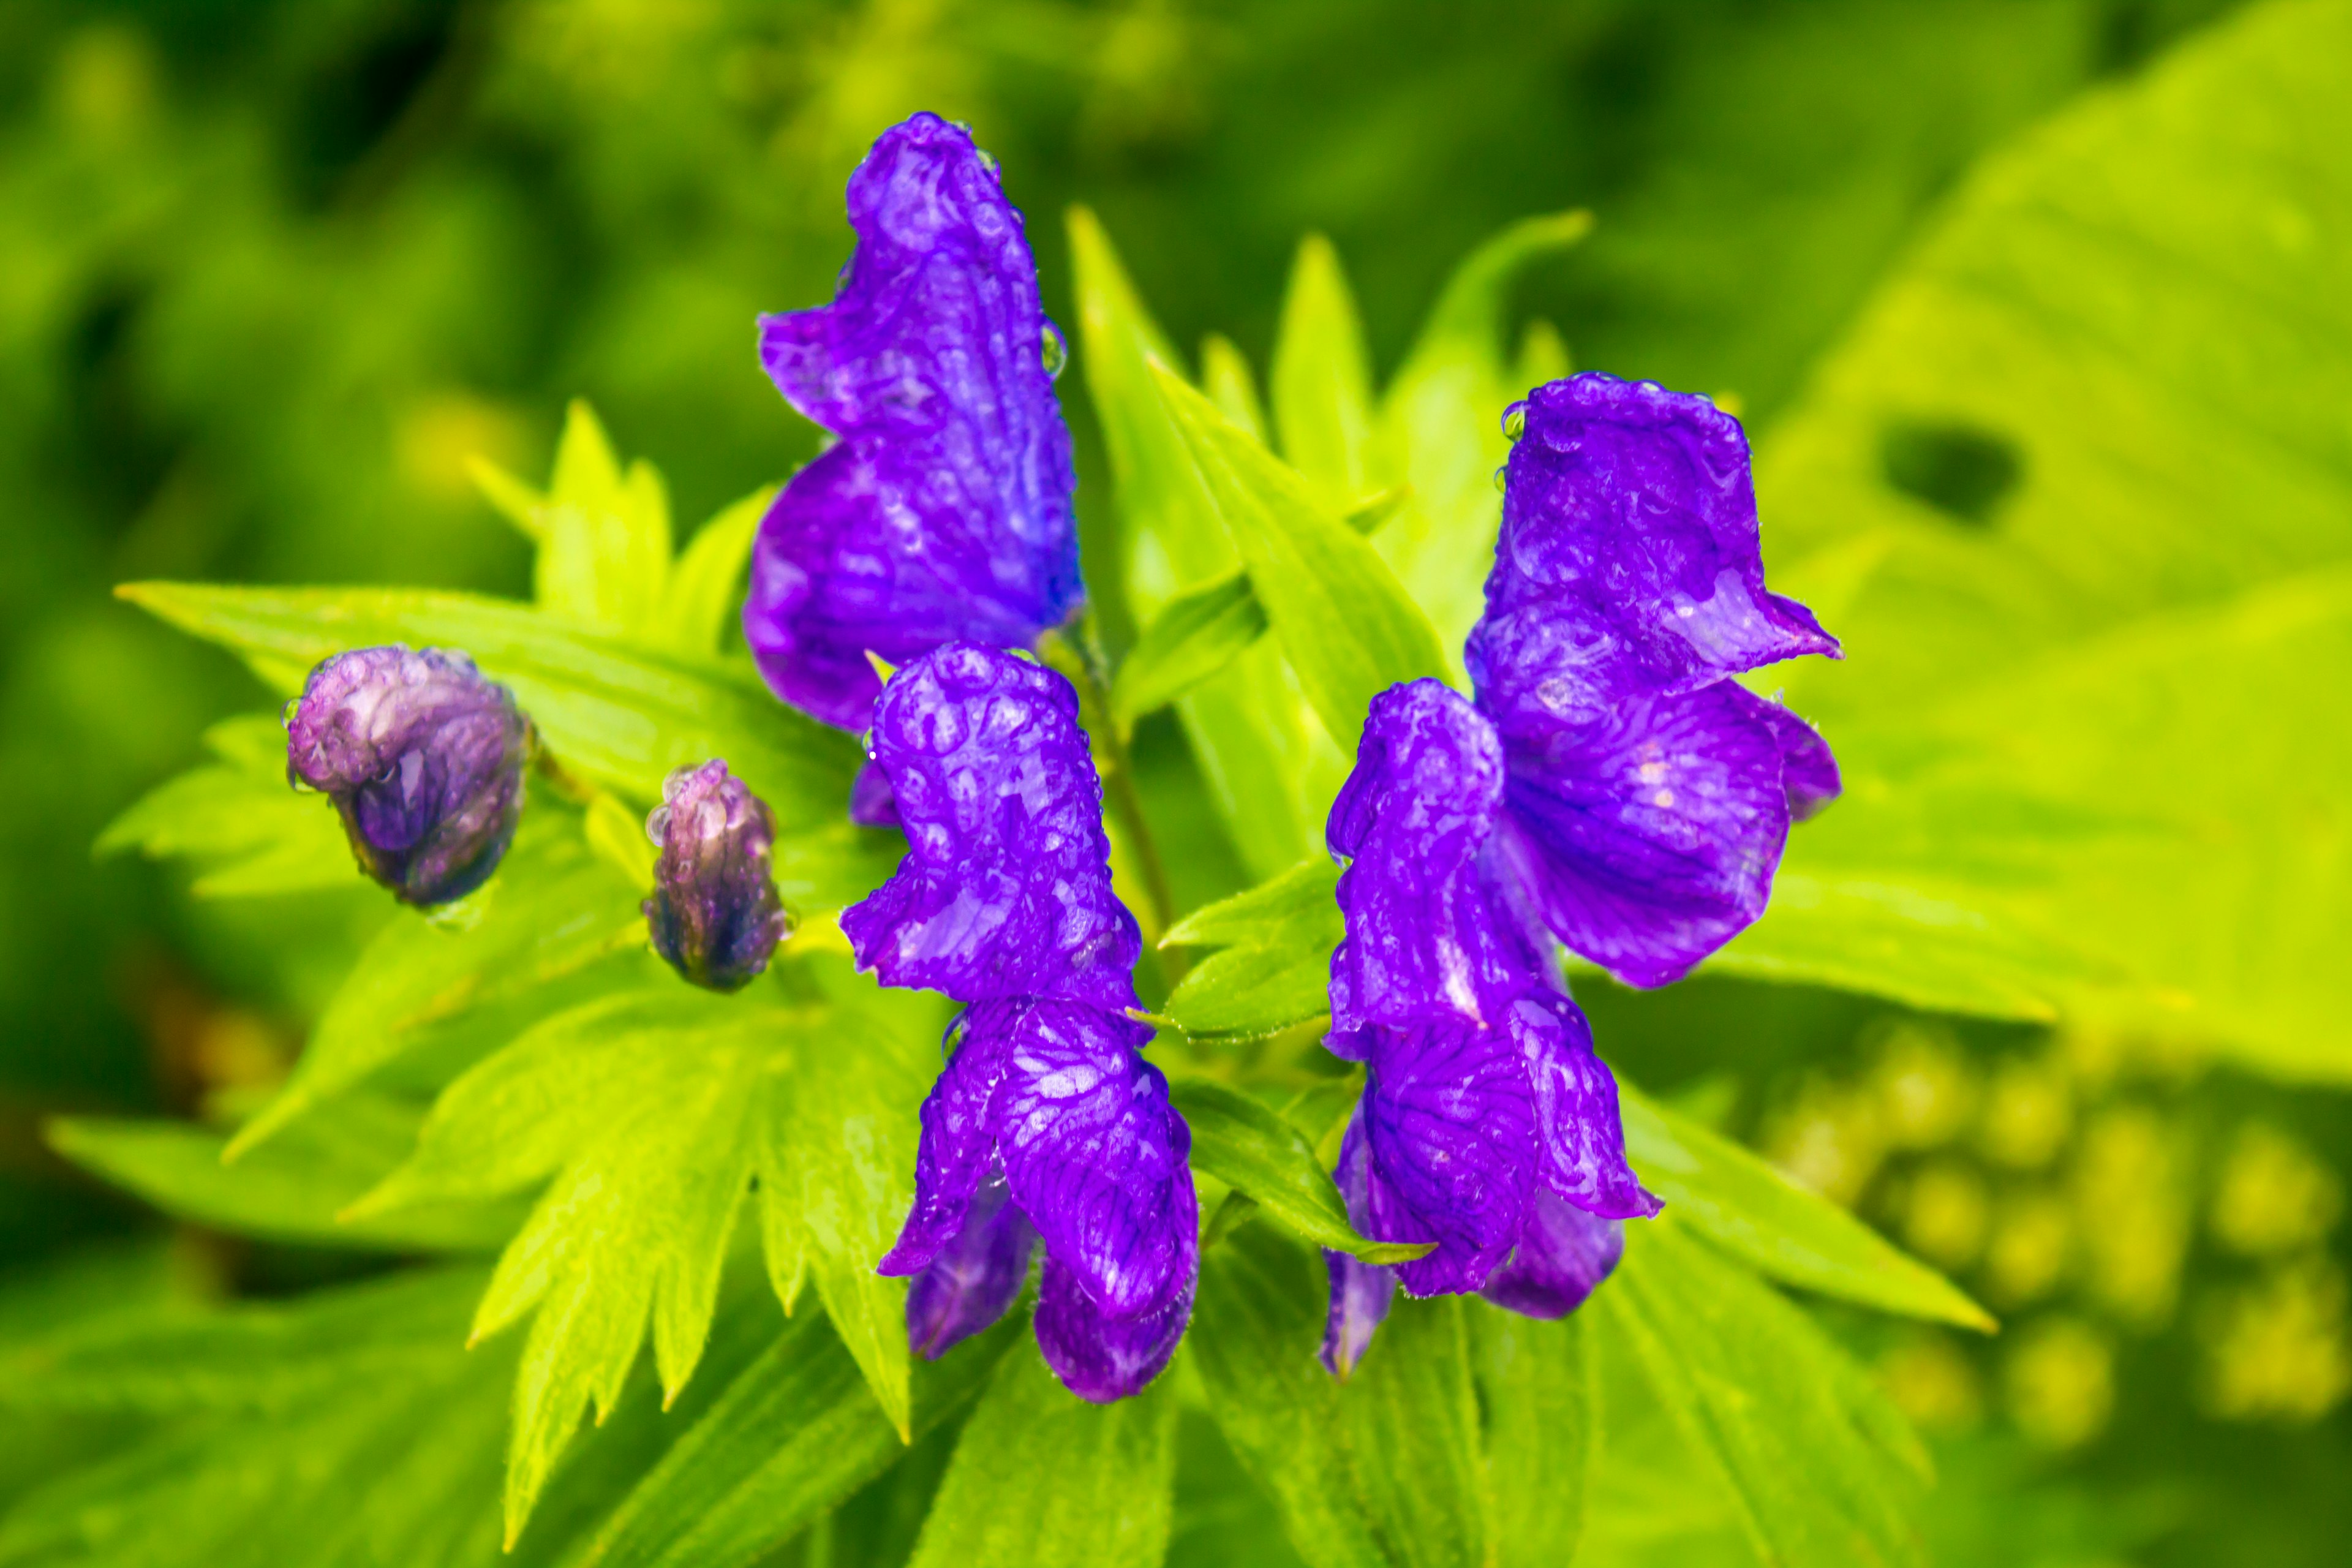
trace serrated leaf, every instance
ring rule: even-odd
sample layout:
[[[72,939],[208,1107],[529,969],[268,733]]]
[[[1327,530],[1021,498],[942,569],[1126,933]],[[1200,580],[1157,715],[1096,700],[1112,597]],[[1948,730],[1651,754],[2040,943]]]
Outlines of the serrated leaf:
[[[742,1568],[762,1560],[904,1452],[900,1436],[883,1416],[826,1319],[814,1314],[795,1319],[763,1356],[740,1374],[577,1552],[565,1559],[566,1568]],[[961,1344],[941,1361],[919,1364],[912,1378],[912,1429],[919,1438],[958,1412],[983,1387],[1005,1350],[1026,1337],[1026,1314],[1017,1310],[990,1331]]]
[[[1303,238],[1297,252],[1277,329],[1271,374],[1273,411],[1283,456],[1328,505],[1338,509],[1384,482],[1376,445],[1370,358],[1360,319],[1334,247],[1318,233]],[[1234,422],[1251,435],[1259,434],[1244,421]]]
[[[1464,1306],[1471,1338],[1473,1364],[1486,1416],[1486,1479],[1496,1568],[1551,1568],[1572,1562],[1581,1537],[1591,1468],[1598,1433],[1599,1394],[1593,1340],[1581,1315],[1549,1321],[1526,1318],[1475,1301]]]
[[[491,677],[509,686],[565,766],[641,801],[657,800],[662,781],[672,770],[720,757],[767,802],[787,831],[836,821],[859,760],[854,742],[783,707],[747,668],[657,652],[562,621],[526,606],[476,595],[413,590],[244,588],[139,583],[116,592],[187,632],[229,647],[280,689],[291,691],[320,659],[352,647],[400,642],[463,649]]]
[[[601,425],[586,402],[574,399],[568,409],[550,488],[536,513],[541,530],[534,571],[535,600],[545,612],[600,631],[658,641],[672,548],[667,499],[658,474],[641,460],[624,472]]]
[[[1080,315],[1083,366],[1108,453],[1128,555],[1129,596],[1139,616],[1150,619],[1179,594],[1233,574],[1242,563],[1217,516],[1215,504],[1154,385],[1147,355],[1174,365],[1177,354],[1140,303],[1107,237],[1090,213],[1080,207],[1070,213],[1069,227]],[[1177,701],[1177,711],[1230,837],[1254,875],[1267,876],[1318,847],[1324,816],[1348,769],[1348,759],[1315,719],[1293,670],[1276,645],[1264,641]]]
[[[1923,1563],[1926,1557],[1911,1520],[1927,1461],[1905,1423],[1868,1378],[1794,1306],[1744,1270],[1682,1235],[1670,1222],[1629,1227],[1627,1252],[1618,1269],[1584,1308],[1640,1360],[1658,1396],[1692,1444],[1717,1462],[1733,1488],[1751,1543],[1767,1568]]]
[[[1328,734],[1349,745],[1360,734],[1372,698],[1393,684],[1444,671],[1446,663],[1430,625],[1372,547],[1317,500],[1303,480],[1172,372],[1154,365],[1154,379],[1247,571],[1256,596]]]
[[[680,553],[670,574],[656,622],[654,642],[685,655],[716,658],[720,653],[730,614],[737,605],[760,523],[778,491],[768,486],[728,506],[705,523]]]
[[[1175,1457],[1174,1430],[1177,1405],[1172,1378],[1161,1378],[1137,1395],[1105,1405],[1089,1405],[1063,1388],[1040,1356],[1024,1348],[1003,1357],[966,1426],[916,1546],[909,1568],[1155,1568],[1167,1550]]]
[[[1191,1164],[1250,1197],[1307,1240],[1381,1264],[1397,1264],[1425,1255],[1434,1244],[1381,1243],[1367,1239],[1353,1230],[1341,1195],[1318,1159],[1313,1141],[1276,1112],[1238,1090],[1207,1079],[1181,1079],[1171,1082],[1171,1099],[1192,1130]]]
[[[1314,1252],[1268,1226],[1252,1225],[1203,1256],[1199,1304],[1187,1344],[1211,1396],[1211,1409],[1237,1457],[1277,1500],[1292,1546],[1315,1568],[1475,1564],[1485,1560],[1487,1531],[1479,1426],[1460,1305],[1451,1299],[1420,1302],[1401,1300],[1347,1384],[1330,1378],[1317,1360],[1326,1295],[1324,1270]]]
[[[1374,545],[1435,626],[1449,671],[1458,674],[1461,645],[1484,607],[1484,584],[1492,565],[1501,505],[1492,477],[1509,451],[1501,426],[1505,408],[1540,382],[1566,374],[1565,354],[1540,342],[1514,366],[1505,360],[1504,332],[1510,285],[1529,262],[1575,245],[1591,228],[1591,214],[1579,211],[1521,220],[1487,241],[1456,268],[1382,397],[1378,419],[1389,473],[1411,487],[1400,516],[1381,531]]]
[[[493,1251],[513,1235],[524,1217],[520,1206],[504,1203],[423,1207],[396,1215],[346,1220],[341,1213],[407,1156],[422,1117],[404,1106],[366,1094],[344,1095],[231,1164],[223,1163],[224,1135],[177,1121],[65,1118],[49,1123],[47,1139],[63,1156],[175,1216],[237,1235],[331,1247],[406,1251]]]
[[[1785,1283],[1884,1310],[1989,1331],[1998,1326],[1988,1313],[1941,1275],[1892,1246],[1845,1210],[1793,1184],[1754,1154],[1663,1107],[1621,1080],[1620,1100],[1627,1152],[1643,1184],[1665,1201],[1674,1216],[1760,1271]]]
[[[1132,730],[1135,720],[1171,702],[1227,668],[1263,637],[1269,625],[1244,574],[1237,573],[1180,595],[1160,612],[1120,664],[1109,696],[1112,718],[1123,732]]]
[[[1336,900],[1337,868],[1324,856],[1299,863],[1258,887],[1196,911],[1163,934],[1161,946],[1217,948],[1192,966],[1164,1005],[1165,1013],[1190,1035],[1267,1035],[1328,1013],[1328,962],[1345,930]]]
[[[322,799],[296,793],[286,781],[286,730],[275,715],[249,715],[223,721],[207,731],[205,743],[221,760],[170,779],[135,803],[103,831],[93,847],[100,856],[135,849],[152,858],[188,856],[206,863],[193,888],[201,896],[247,896],[357,886],[362,879],[335,813]]]
[[[278,1095],[230,1141],[226,1157],[237,1159],[316,1105],[362,1082],[394,1060],[436,1025],[543,986],[643,942],[636,894],[610,865],[588,850],[568,816],[542,805],[527,813],[514,846],[488,889],[480,920],[469,929],[454,930],[415,917],[395,918],[368,944],[354,970],[327,1005],[289,1079]]]

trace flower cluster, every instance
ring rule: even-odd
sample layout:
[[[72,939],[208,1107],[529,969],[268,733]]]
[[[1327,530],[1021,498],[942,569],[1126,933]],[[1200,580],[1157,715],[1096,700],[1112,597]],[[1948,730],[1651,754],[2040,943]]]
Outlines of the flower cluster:
[[[908,1305],[910,1343],[931,1357],[1001,1317],[1020,1289],[1037,1238],[1045,1254],[1034,1328],[1045,1357],[1072,1391],[1097,1402],[1134,1394],[1165,1365],[1189,1320],[1196,1278],[1198,1218],[1185,1122],[1170,1106],[1165,1078],[1139,1055],[1152,1030],[1130,1017],[1139,930],[1111,888],[1098,784],[1068,681],[1017,655],[958,641],[923,657],[895,673],[876,706],[869,752],[895,795],[909,847],[893,879],[841,918],[858,961],[887,984],[937,990],[967,1005],[954,1029],[954,1051],[923,1109],[915,1205],[881,1272],[915,1277]]]
[[[1834,762],[1811,727],[1730,679],[1769,661],[1837,648],[1801,606],[1765,590],[1746,442],[1737,422],[1704,399],[1590,373],[1539,388],[1509,416],[1520,431],[1507,469],[1503,523],[1485,613],[1465,647],[1475,701],[1429,679],[1395,687],[1378,699],[1328,829],[1348,933],[1331,963],[1329,1049],[1366,1067],[1365,1090],[1342,1145],[1340,1181],[1358,1226],[1381,1240],[1435,1242],[1427,1256],[1391,1271],[1333,1252],[1326,1363],[1344,1372],[1362,1352],[1399,1279],[1414,1294],[1474,1291],[1531,1317],[1564,1315],[1608,1273],[1622,1245],[1617,1221],[1657,1212],[1625,1161],[1614,1084],[1556,966],[1554,940],[1633,985],[1673,981],[1762,913],[1790,822],[1837,794]]]

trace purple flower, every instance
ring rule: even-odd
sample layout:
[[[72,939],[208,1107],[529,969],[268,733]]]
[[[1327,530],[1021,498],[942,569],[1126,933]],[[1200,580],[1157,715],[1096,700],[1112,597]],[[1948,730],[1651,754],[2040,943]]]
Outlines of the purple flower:
[[[763,521],[755,548],[743,625],[766,681],[783,699],[842,730],[863,730],[881,684],[866,653],[900,664],[953,639],[1023,647],[1071,616],[1081,603],[1069,439],[1052,387],[1063,344],[1043,310],[1021,216],[1003,197],[996,168],[963,129],[925,112],[885,132],[851,178],[846,201],[858,242],[832,305],[761,320],[761,358],[780,391],[796,409],[839,438],[789,482]]]
[[[488,879],[513,838],[523,802],[522,769],[533,745],[531,728],[506,689],[486,679],[464,653],[393,646],[357,649],[330,658],[315,667],[288,713],[289,783],[324,792],[334,801],[361,868],[408,904],[430,907],[459,899]]]
[[[1625,1161],[1615,1086],[1556,966],[1555,940],[1636,986],[1675,980],[1762,913],[1790,825],[1838,793],[1835,762],[1810,726],[1729,678],[1780,658],[1838,650],[1803,607],[1765,590],[1746,443],[1737,423],[1703,399],[1586,374],[1537,390],[1507,466],[1503,525],[1485,615],[1465,647],[1475,702],[1425,679],[1379,697],[1328,828],[1348,934],[1332,959],[1330,1049],[1366,1065],[1366,1089],[1343,1145],[1339,1178],[1359,1229],[1381,1240],[1435,1242],[1431,1254],[1390,1271],[1329,1253],[1333,1293],[1324,1359],[1342,1373],[1362,1353],[1398,1280],[1415,1295],[1473,1291],[1530,1317],[1570,1311],[1615,1265],[1624,1220],[1657,1212]]]
[[[951,643],[898,669],[875,707],[868,750],[894,795],[909,849],[894,879],[841,918],[859,963],[887,984],[939,990],[968,1005],[951,1036],[953,1051],[923,1110],[914,1206],[880,1272],[909,1276],[909,1343],[931,1358],[1000,1317],[1018,1293],[1036,1241],[1045,1253],[1035,1326],[1045,1357],[1073,1392],[1099,1403],[1136,1393],[1166,1364],[1189,1320],[1198,1266],[1196,1199],[1187,1163],[1190,1131],[1170,1103],[1164,1077],[1139,1055],[1152,1030],[1129,1017],[1140,932],[1111,890],[1100,792],[1068,681],[1024,658],[971,643]]]
[[[774,885],[771,858],[775,826],[769,808],[719,759],[695,768],[676,770],[664,784],[664,804],[649,816],[646,832],[661,850],[656,870],[656,892],[643,906],[654,948],[691,983],[723,993],[740,989],[763,972],[777,944],[790,933],[790,922]]]

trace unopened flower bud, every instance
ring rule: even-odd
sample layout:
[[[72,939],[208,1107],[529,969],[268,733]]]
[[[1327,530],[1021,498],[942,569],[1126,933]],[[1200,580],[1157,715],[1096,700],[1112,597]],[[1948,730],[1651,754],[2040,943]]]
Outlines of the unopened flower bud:
[[[720,992],[738,990],[761,973],[792,926],[774,885],[771,858],[775,826],[770,810],[719,759],[674,773],[664,785],[665,803],[648,816],[647,834],[662,850],[656,869],[656,893],[644,906],[654,947],[689,982]]]
[[[361,868],[404,901],[420,907],[447,903],[474,890],[490,877],[514,837],[523,800],[522,768],[531,748],[530,726],[506,689],[486,679],[464,653],[393,646],[354,649],[318,664],[288,713],[289,782],[325,793],[334,801]]]

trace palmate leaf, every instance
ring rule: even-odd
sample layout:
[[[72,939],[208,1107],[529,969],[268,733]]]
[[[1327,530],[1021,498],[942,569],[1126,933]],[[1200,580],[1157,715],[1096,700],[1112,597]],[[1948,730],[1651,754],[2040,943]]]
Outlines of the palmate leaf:
[[[1145,310],[1100,225],[1083,208],[1071,211],[1069,226],[1081,330],[1081,361],[1104,437],[1129,551],[1129,591],[1138,617],[1149,623],[1180,595],[1233,576],[1243,565],[1211,495],[1154,383],[1150,362],[1174,366],[1180,358]],[[1345,775],[1348,761],[1317,720],[1281,647],[1263,639],[1181,697],[1176,710],[1228,834],[1251,873],[1265,877],[1320,848],[1324,814]],[[1229,359],[1223,374],[1228,405],[1246,426],[1247,405],[1232,391],[1237,378]]]
[[[428,1120],[413,1158],[355,1207],[359,1215],[394,1214],[415,1205],[484,1198],[550,1183],[522,1230],[507,1248],[475,1317],[474,1337],[488,1337],[535,1311],[522,1357],[506,1490],[509,1536],[518,1533],[586,1407],[612,1409],[651,1325],[657,1376],[668,1400],[687,1385],[704,1346],[733,1226],[756,1174],[771,1277],[788,1308],[809,1276],[891,1426],[910,1429],[902,1284],[871,1273],[910,1199],[916,1105],[925,1087],[919,1044],[854,1011],[709,997],[673,984],[606,998],[547,1019],[450,1086]]]
[[[1849,783],[1843,801],[1794,836],[1771,911],[1718,961],[1727,969],[1873,990],[1916,1004],[2207,1039],[2278,1073],[2352,1075],[2352,972],[2332,959],[2352,931],[2352,869],[2342,776],[2352,721],[2352,646],[2342,569],[2352,557],[2352,479],[2336,411],[2352,400],[2352,259],[2339,231],[2351,190],[2352,10],[2336,3],[2262,5],[2199,37],[2126,89],[2095,96],[1983,165],[1768,441],[1757,476],[1777,585],[1817,600],[1849,651],[1844,664],[1773,673],[1836,746]]]
[[[205,863],[192,889],[200,896],[247,896],[357,886],[362,879],[335,814],[320,799],[297,795],[286,782],[286,731],[276,715],[250,715],[224,720],[206,731],[205,745],[220,761],[175,776],[142,798],[107,827],[94,847],[100,856],[134,848],[152,858],[187,856]]]
[[[710,659],[658,652],[525,606],[477,595],[392,589],[265,589],[145,583],[123,586],[118,594],[194,635],[231,648],[279,689],[292,691],[320,659],[352,647],[398,642],[463,649],[492,678],[509,685],[566,767],[641,802],[657,799],[662,781],[673,769],[720,757],[771,805],[786,832],[837,821],[859,758],[854,742],[777,702],[749,668]]]
[[[1175,1456],[1176,1391],[1171,1378],[1160,1379],[1135,1396],[1106,1405],[1088,1405],[1063,1388],[1040,1356],[1024,1346],[1003,1357],[964,1429],[913,1553],[909,1568],[1156,1568],[1167,1550]]]
[[[1752,1545],[1767,1568],[1925,1563],[1912,1518],[1915,1499],[1929,1479],[1928,1460],[1902,1418],[1870,1378],[1793,1306],[1748,1274],[1663,1221],[1629,1227],[1627,1253],[1616,1272],[1582,1309],[1604,1340],[1601,1354],[1638,1356],[1657,1397],[1693,1446],[1718,1464],[1730,1484]]]

